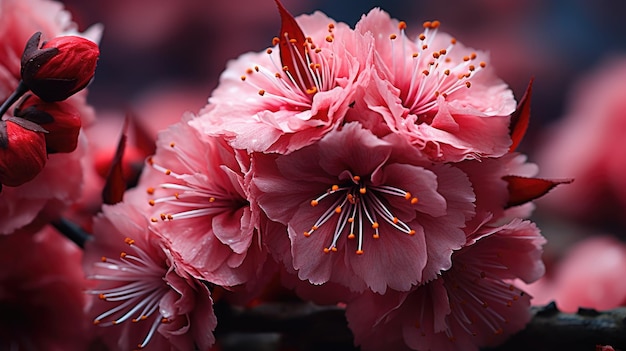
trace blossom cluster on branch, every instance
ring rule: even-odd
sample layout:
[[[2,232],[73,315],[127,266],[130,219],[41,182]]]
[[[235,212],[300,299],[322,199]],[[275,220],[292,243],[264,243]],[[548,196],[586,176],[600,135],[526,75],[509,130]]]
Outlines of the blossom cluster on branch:
[[[95,218],[81,259],[86,277],[73,280],[73,288],[86,291],[79,344],[103,345],[112,350],[208,350],[217,343],[213,332],[219,322],[212,307],[215,299],[248,306],[272,298],[275,289],[291,289],[300,299],[343,308],[356,345],[365,350],[475,350],[500,344],[530,321],[530,297],[515,282],[531,283],[543,276],[542,245],[546,242],[536,225],[527,219],[533,208],[532,202],[565,181],[537,179],[538,168],[516,150],[528,126],[531,85],[517,104],[509,87],[495,75],[486,53],[468,48],[441,30],[439,21],[424,22],[418,35],[411,35],[409,24],[396,20],[380,9],[370,10],[353,28],[319,13],[294,17],[276,0],[282,27],[267,51],[245,54],[230,62],[205,107],[159,133],[154,154],[147,158],[136,188],[124,190],[122,166],[125,136],[121,139],[105,189],[105,204]],[[2,221],[2,250],[12,248],[20,234],[36,241],[44,224],[57,219],[65,206],[77,203],[82,174],[79,126],[66,133],[46,130],[60,140],[45,139],[47,163],[31,177],[19,173],[20,182],[5,181],[0,198],[0,208],[12,218]],[[92,78],[81,73],[74,80],[58,75],[95,61],[93,50],[85,50],[72,39],[73,54],[56,63],[68,44],[62,30],[73,28],[69,19],[49,32],[40,28],[55,23],[53,16],[37,27],[26,20],[21,50],[9,53],[23,59],[0,64],[12,77],[3,94],[23,83],[43,101],[21,106],[15,115],[29,111],[57,111],[59,100],[76,101],[85,120],[90,112],[79,92]],[[0,0],[6,17],[15,11],[15,22],[24,19],[16,0]],[[45,14],[64,13],[54,2],[29,0],[34,8],[54,7]],[[8,345],[28,345],[29,334],[11,334]],[[7,153],[0,153],[1,170],[12,170],[15,163]],[[8,134],[13,117],[9,112],[2,117]],[[51,39],[40,47],[38,32]],[[65,338],[49,342],[62,349]],[[34,60],[43,60],[41,65],[28,66]],[[65,147],[69,139],[78,148]]]

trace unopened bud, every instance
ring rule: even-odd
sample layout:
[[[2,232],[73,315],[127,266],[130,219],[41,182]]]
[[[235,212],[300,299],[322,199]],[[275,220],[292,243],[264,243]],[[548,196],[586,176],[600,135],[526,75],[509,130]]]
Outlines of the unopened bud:
[[[0,121],[0,184],[10,186],[18,186],[31,180],[40,173],[45,165],[47,159],[45,139],[43,132],[23,127],[21,124],[25,124],[29,127],[28,121],[17,123],[9,119]],[[31,127],[37,129],[36,124]]]
[[[96,43],[84,38],[76,36],[62,36],[54,38],[46,42],[38,49],[41,33],[37,32],[33,35],[27,43],[21,59],[21,72],[22,80],[27,87],[44,101],[51,102],[64,100],[86,87],[93,78],[99,54],[99,49]]]
[[[45,129],[48,133],[45,134],[46,148],[48,153],[69,153],[76,149],[78,141],[78,137],[81,127],[81,120],[79,111],[73,107],[70,103],[62,101],[58,102],[46,102],[37,97],[31,95],[15,110],[14,115],[38,124]]]

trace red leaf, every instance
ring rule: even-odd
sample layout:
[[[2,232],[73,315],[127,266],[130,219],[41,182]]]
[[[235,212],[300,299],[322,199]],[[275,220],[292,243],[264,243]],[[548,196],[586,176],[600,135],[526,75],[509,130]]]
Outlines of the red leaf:
[[[510,130],[512,142],[508,152],[513,152],[521,142],[528,128],[530,117],[530,110],[532,90],[533,79],[532,77],[525,93],[519,102],[517,108],[511,115]]]
[[[277,39],[279,44],[281,63],[286,70],[290,72],[296,82],[302,91],[307,91],[308,88],[315,86],[310,76],[306,62],[307,48],[305,35],[293,16],[287,11],[279,0],[274,0],[277,6],[281,17],[281,25],[280,34]]]
[[[128,123],[129,119],[127,115],[122,128],[122,133],[118,142],[118,145],[110,167],[102,193],[102,199],[104,204],[114,204],[122,201],[124,192],[126,189],[126,182],[124,178],[122,166],[125,147],[126,146]]]
[[[508,183],[509,199],[506,208],[520,205],[536,199],[544,195],[556,186],[560,184],[568,184],[574,181],[570,179],[566,180],[549,180],[537,178],[530,178],[518,176],[504,176],[503,179]]]

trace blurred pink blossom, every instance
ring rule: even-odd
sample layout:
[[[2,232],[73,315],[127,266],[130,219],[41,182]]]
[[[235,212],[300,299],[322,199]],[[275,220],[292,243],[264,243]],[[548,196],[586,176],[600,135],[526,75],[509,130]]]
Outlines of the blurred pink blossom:
[[[575,312],[580,307],[604,310],[626,305],[626,282],[623,278],[626,274],[626,245],[611,236],[596,236],[582,240],[569,248],[564,257],[556,263],[551,273],[526,289],[535,297],[532,304],[544,304],[554,300],[559,309],[568,312]]]
[[[626,184],[624,180],[626,151],[626,143],[623,136],[626,131],[626,57],[617,57],[604,62],[581,78],[570,94],[568,113],[547,132],[537,158],[542,170],[542,174],[552,177],[568,177],[576,179],[573,183],[557,190],[539,203],[545,209],[578,221],[605,223],[620,218],[624,218],[623,214],[626,209]]]
[[[90,335],[88,323],[83,311],[87,304],[83,291],[87,286],[80,264],[82,253],[81,249],[61,235],[48,225],[36,233],[23,231],[9,236],[0,236],[0,350],[49,350],[53,351],[76,350],[86,350]]]

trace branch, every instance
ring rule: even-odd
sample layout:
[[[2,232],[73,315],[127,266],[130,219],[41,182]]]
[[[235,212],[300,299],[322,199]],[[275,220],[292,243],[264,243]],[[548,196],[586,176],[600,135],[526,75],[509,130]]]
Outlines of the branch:
[[[294,302],[290,303],[270,303],[247,309],[233,307],[221,302],[215,306],[218,319],[216,334],[222,345],[223,351],[246,350],[263,350],[274,349],[276,345],[298,350],[359,350],[353,346],[352,335],[347,326],[343,309],[332,306],[318,306],[309,303]],[[559,350],[578,351],[593,351],[597,345],[611,345],[617,349],[626,350],[626,307],[601,312],[591,309],[581,309],[576,313],[570,314],[559,311],[553,302],[547,306],[531,308],[532,319],[525,329],[512,337],[504,345],[484,351],[516,351],[520,350],[547,351]],[[264,348],[259,343],[265,343]]]

